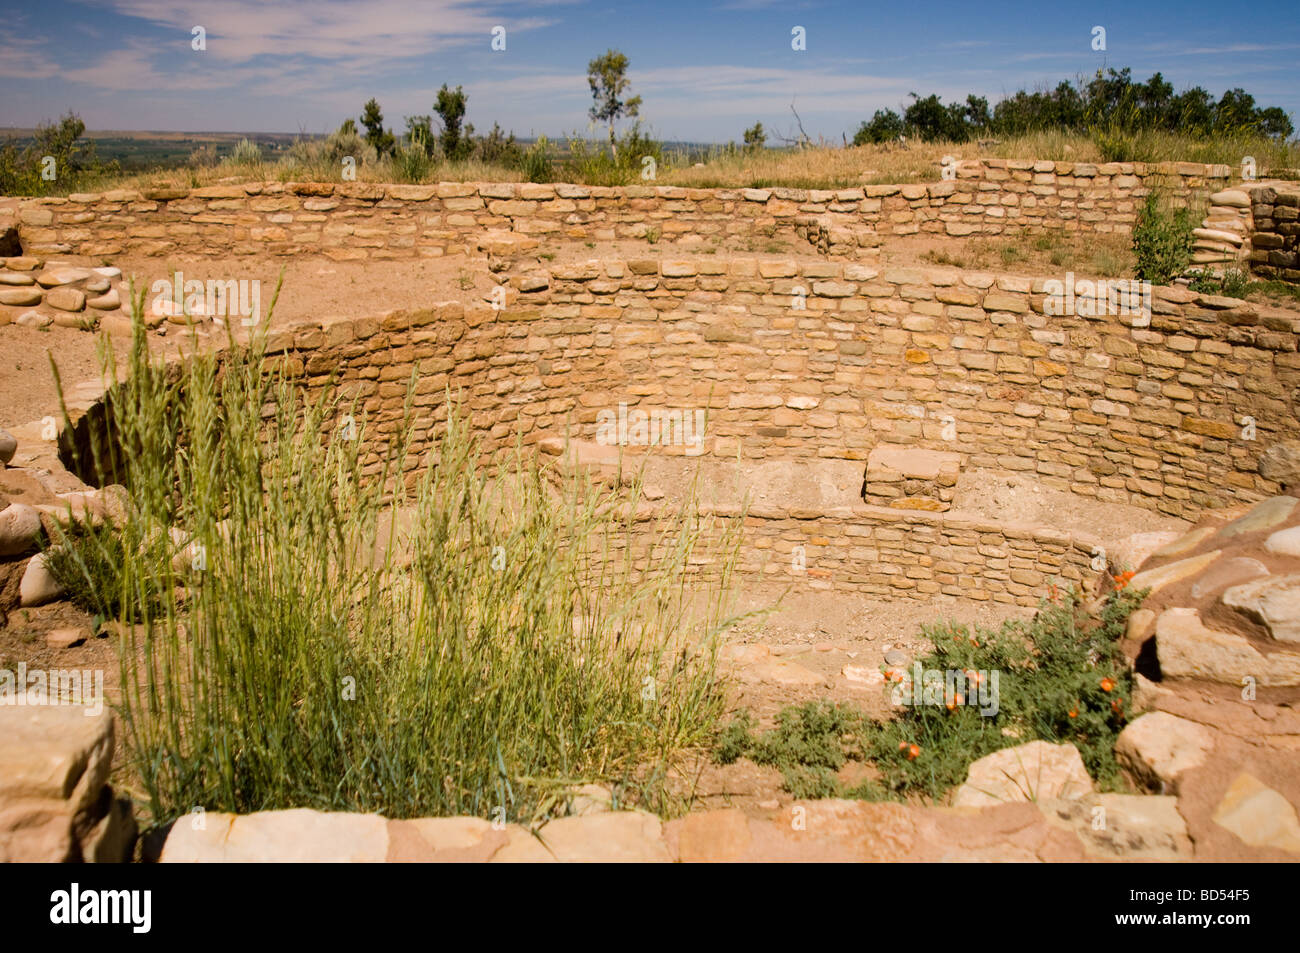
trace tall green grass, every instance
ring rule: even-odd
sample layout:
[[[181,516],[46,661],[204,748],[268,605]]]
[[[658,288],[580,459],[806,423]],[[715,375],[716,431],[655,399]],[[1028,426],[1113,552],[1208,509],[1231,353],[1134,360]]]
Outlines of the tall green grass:
[[[402,420],[377,426],[327,388],[312,396],[267,359],[264,334],[169,368],[145,348],[136,300],[137,331],[126,379],[109,397],[130,504],[112,530],[81,527],[56,541],[71,554],[64,562],[121,622],[122,685],[121,716],[131,760],[158,824],[197,807],[239,812],[295,807],[380,812],[393,817],[460,814],[527,819],[555,810],[567,785],[598,780],[625,784],[633,800],[668,811],[667,795],[657,783],[676,754],[710,738],[724,701],[715,674],[715,638],[727,624],[725,595],[736,554],[739,524],[705,521],[690,504],[659,524],[638,522],[636,486],[601,491],[579,478],[549,475],[520,448],[491,468],[464,415],[451,400],[436,421],[414,419],[409,402]],[[428,455],[412,453],[414,435],[437,430]],[[113,570],[103,551],[134,553]],[[687,571],[702,561],[715,570],[703,578]],[[383,461],[376,475],[366,457],[377,448]]]

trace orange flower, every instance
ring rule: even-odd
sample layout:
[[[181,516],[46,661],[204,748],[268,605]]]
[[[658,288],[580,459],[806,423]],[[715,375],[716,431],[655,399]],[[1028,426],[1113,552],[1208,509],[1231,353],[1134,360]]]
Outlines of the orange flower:
[[[906,751],[909,747],[909,743],[905,741],[899,742],[899,751]]]
[[[1100,681],[1100,686],[1103,691],[1109,693],[1113,688],[1115,683],[1110,677],[1105,677]]]
[[[1078,714],[1077,707],[1071,709],[1068,713],[1068,717],[1071,719],[1077,718]]]
[[[1123,710],[1123,698],[1119,698],[1111,702],[1112,711],[1117,714],[1122,714]]]
[[[914,760],[919,756],[920,752],[919,746],[915,744],[911,744],[908,748],[907,757],[909,761]]]
[[[978,643],[976,639],[974,638],[969,639],[970,643],[973,647],[978,647]]]
[[[1117,589],[1121,589],[1125,588],[1129,581],[1134,577],[1135,573],[1130,570],[1121,573],[1112,577]]]

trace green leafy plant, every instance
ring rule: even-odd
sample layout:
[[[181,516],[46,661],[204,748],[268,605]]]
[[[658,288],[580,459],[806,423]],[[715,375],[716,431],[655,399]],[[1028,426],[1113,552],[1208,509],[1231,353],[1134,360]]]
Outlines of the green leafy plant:
[[[1193,233],[1197,220],[1188,206],[1171,208],[1161,192],[1153,189],[1146,196],[1137,217],[1132,236],[1132,245],[1136,259],[1135,271],[1138,278],[1159,285],[1166,285],[1184,273],[1191,261]]]
[[[949,622],[924,629],[932,650],[916,661],[921,671],[945,673],[963,673],[961,689],[921,703],[900,705],[896,718],[874,723],[847,706],[818,702],[782,710],[775,729],[756,736],[749,713],[743,712],[716,734],[713,750],[716,761],[727,764],[741,757],[780,768],[787,790],[799,797],[851,796],[869,799],[940,799],[952,788],[964,782],[971,762],[1003,748],[1036,740],[1075,745],[1089,771],[1104,789],[1121,785],[1113,746],[1131,711],[1133,679],[1118,644],[1130,615],[1143,594],[1121,589],[1109,596],[1095,617],[1085,611],[1077,592],[1055,592],[1031,621],[1010,620],[994,631]],[[869,762],[878,775],[847,791],[834,774],[849,759]],[[889,669],[889,691],[896,701],[917,700],[909,680],[911,674]]]

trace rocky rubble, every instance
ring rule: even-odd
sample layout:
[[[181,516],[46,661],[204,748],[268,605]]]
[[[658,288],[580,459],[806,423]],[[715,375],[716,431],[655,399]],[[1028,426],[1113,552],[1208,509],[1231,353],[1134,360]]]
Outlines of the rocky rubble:
[[[92,331],[114,317],[119,322],[128,317],[129,291],[121,279],[121,269],[109,266],[85,268],[31,256],[0,258],[0,326],[12,323],[27,327],[39,328],[54,325]]]

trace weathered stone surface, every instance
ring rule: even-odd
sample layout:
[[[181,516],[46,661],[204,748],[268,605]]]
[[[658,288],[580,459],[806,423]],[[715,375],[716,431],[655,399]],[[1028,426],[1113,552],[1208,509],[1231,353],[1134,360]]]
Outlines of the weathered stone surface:
[[[1074,745],[1055,745],[1042,741],[1034,741],[987,755],[971,764],[966,782],[957,789],[952,798],[953,807],[985,807],[1007,802],[1039,801],[1078,798],[1093,791],[1093,783]]]
[[[1136,570],[1154,553],[1174,543],[1184,535],[1174,531],[1158,531],[1132,534],[1121,541],[1110,551],[1109,562],[1115,571]]]
[[[1251,846],[1268,847],[1300,854],[1300,827],[1295,808],[1283,795],[1265,785],[1253,775],[1243,772],[1232,782],[1213,814],[1213,821]]]
[[[579,817],[567,817],[552,821],[539,829],[536,836],[526,829],[516,826],[511,828],[509,842],[492,857],[492,862],[667,862],[672,860],[663,842],[661,822],[653,815],[638,811],[619,811]]]
[[[1162,674],[1166,679],[1197,678],[1238,686],[1246,684],[1245,679],[1250,678],[1263,687],[1300,685],[1300,654],[1286,651],[1271,652],[1266,656],[1256,649],[1245,636],[1211,629],[1203,625],[1196,608],[1176,607],[1163,611],[1156,622],[1156,649]]]
[[[1164,712],[1152,712],[1136,719],[1124,728],[1116,742],[1115,755],[1122,768],[1136,786],[1163,794],[1177,793],[1178,779],[1183,772],[1203,764],[1214,746],[1214,732],[1196,723]]]
[[[1220,598],[1224,605],[1263,625],[1274,639],[1286,642],[1300,642],[1300,574],[1291,574],[1254,581],[1227,589]]]
[[[1150,589],[1152,595],[1172,584],[1188,578],[1204,570],[1220,556],[1222,551],[1218,549],[1137,573],[1128,584],[1133,590]]]
[[[1221,528],[1216,535],[1217,539],[1225,542],[1238,535],[1266,530],[1287,520],[1291,515],[1300,499],[1289,496],[1277,496],[1261,502],[1245,515]]]
[[[1300,482],[1300,440],[1283,440],[1270,446],[1260,455],[1258,466],[1260,475],[1266,479],[1275,481],[1285,486],[1290,486]]]
[[[38,288],[7,288],[0,291],[0,305],[15,306],[31,306],[41,304],[42,294]]]
[[[389,820],[387,862],[486,862],[494,853],[508,842],[507,828],[496,829],[489,821],[474,817],[450,817],[404,820]]]
[[[1108,793],[1088,795],[1080,799],[1044,802],[1038,805],[1050,822],[1061,824],[1075,833],[1090,855],[1111,859],[1166,861],[1191,859],[1193,848],[1184,819],[1177,808],[1177,798],[1172,796],[1150,796]]]
[[[105,784],[111,767],[113,747],[113,723],[111,714],[100,705],[98,710],[80,705],[33,704],[20,706],[8,704],[0,706],[0,862],[58,862],[81,859],[80,839],[101,824],[96,812],[111,799],[111,791],[105,796]]]
[[[34,507],[21,503],[11,503],[0,512],[0,557],[9,557],[33,551],[37,546],[41,525],[38,512]]]
[[[1192,599],[1199,599],[1238,584],[1268,576],[1269,572],[1266,566],[1258,560],[1248,557],[1225,557],[1215,562],[1196,578],[1191,589]]]
[[[0,464],[7,464],[11,462],[16,452],[17,446],[17,441],[15,437],[6,430],[0,429]],[[2,522],[3,512],[0,512],[0,522]]]
[[[160,858],[163,863],[207,862],[332,863],[381,862],[387,860],[389,841],[387,820],[379,815],[323,812],[306,809],[291,809],[238,816],[221,813],[209,813],[198,819],[187,816],[179,819],[169,833]]]
[[[1273,554],[1300,558],[1300,525],[1275,532],[1266,539],[1264,546],[1265,550]]]
[[[20,582],[20,606],[31,607],[42,605],[52,601],[63,595],[64,591],[49,569],[46,553],[42,552],[31,558],[26,567]]]
[[[76,628],[62,628],[49,631],[46,635],[46,645],[52,648],[70,648],[83,644],[90,636],[89,630],[84,627]]]
[[[104,708],[97,712],[85,706],[71,705],[0,705],[0,801],[23,799],[50,799],[74,802],[77,806],[86,807],[106,783],[111,763],[114,738],[112,715]]]
[[[1209,526],[1192,530],[1170,543],[1152,552],[1149,557],[1161,559],[1181,555],[1195,548],[1218,532],[1215,527]]]

